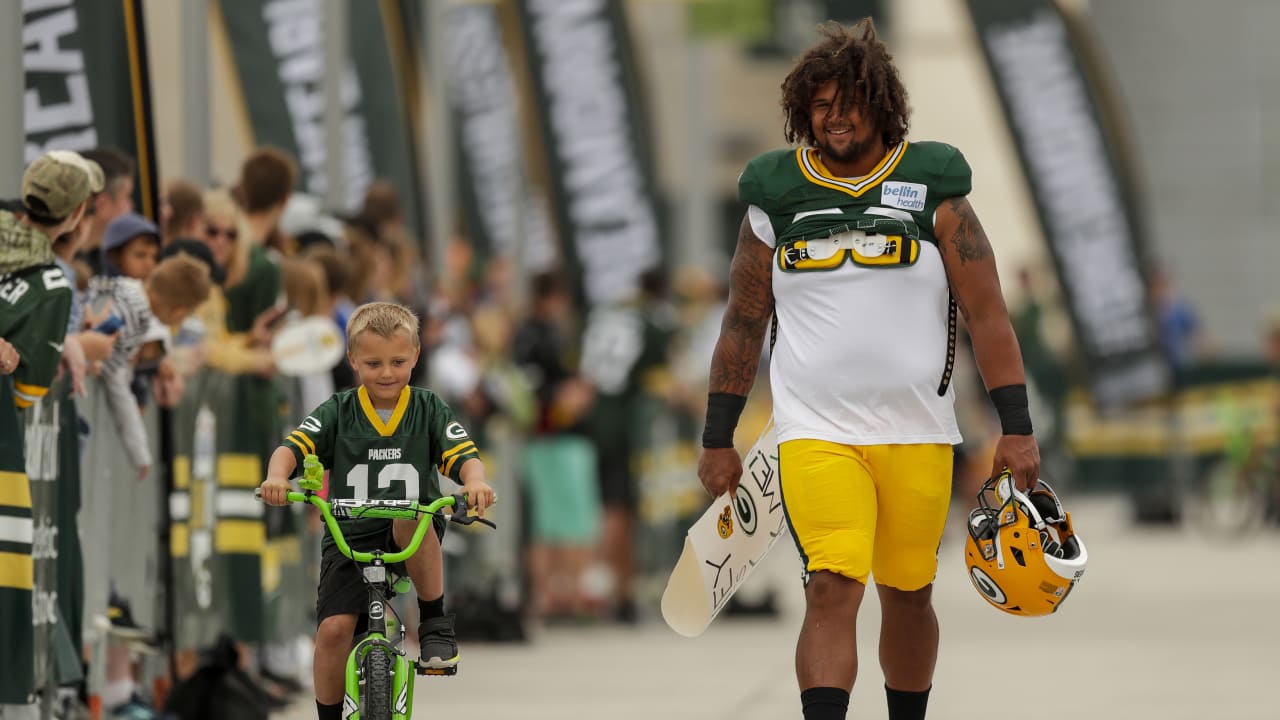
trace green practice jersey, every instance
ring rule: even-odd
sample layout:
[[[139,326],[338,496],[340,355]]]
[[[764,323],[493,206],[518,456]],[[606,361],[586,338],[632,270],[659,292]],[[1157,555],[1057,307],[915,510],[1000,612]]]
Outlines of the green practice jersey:
[[[329,471],[329,498],[436,500],[441,495],[436,472],[459,482],[461,467],[466,461],[479,455],[475,444],[444,401],[429,390],[406,386],[389,418],[384,422],[373,406],[364,387],[338,392],[307,416],[281,445],[293,451],[300,470],[305,454],[315,454]],[[353,538],[383,532],[390,521],[371,519],[344,521],[343,534]],[[333,540],[326,534],[325,544]]]
[[[971,171],[960,150],[939,142],[903,142],[891,150],[872,172],[861,178],[838,178],[827,170],[812,147],[771,151],[751,160],[738,180],[740,201],[760,208],[767,214],[776,248],[792,248],[798,243],[856,230],[869,235],[900,237],[938,244],[933,232],[934,211],[945,198],[969,194],[971,187]],[[787,271],[785,253],[779,253],[781,268]],[[893,256],[880,253],[877,265]]]
[[[67,322],[71,308],[72,292],[69,281],[56,265],[41,265],[20,270],[0,278],[0,336],[14,346],[21,358],[19,366],[12,375],[16,403],[19,408],[27,408],[46,394],[55,375],[61,357]]]

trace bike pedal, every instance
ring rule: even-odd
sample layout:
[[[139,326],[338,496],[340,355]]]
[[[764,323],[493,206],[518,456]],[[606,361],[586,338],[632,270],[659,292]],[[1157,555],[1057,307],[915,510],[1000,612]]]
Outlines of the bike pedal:
[[[458,670],[457,666],[442,668],[437,668],[422,666],[417,666],[417,674],[421,676],[452,676],[457,674]]]

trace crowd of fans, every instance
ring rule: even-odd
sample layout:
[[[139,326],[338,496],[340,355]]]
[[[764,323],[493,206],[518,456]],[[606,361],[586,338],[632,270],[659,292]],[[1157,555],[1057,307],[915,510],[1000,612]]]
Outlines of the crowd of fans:
[[[602,389],[583,359],[581,332],[587,319],[574,299],[573,280],[555,268],[519,269],[504,257],[480,258],[463,236],[447,241],[440,267],[430,267],[402,212],[395,187],[374,181],[357,213],[327,213],[316,199],[295,193],[298,169],[293,157],[266,147],[249,154],[234,184],[209,189],[178,178],[163,184],[156,222],[135,211],[135,162],[118,151],[102,148],[78,154],[93,187],[80,208],[55,226],[36,226],[51,238],[51,253],[72,288],[63,328],[48,328],[49,339],[62,338],[58,372],[76,397],[100,393],[112,419],[86,432],[105,434],[133,472],[119,477],[94,459],[83,468],[86,502],[156,474],[161,462],[147,408],[178,409],[199,372],[210,368],[242,379],[252,390],[232,421],[257,435],[265,453],[320,401],[356,382],[344,360],[327,372],[282,376],[271,346],[274,335],[301,317],[330,319],[344,338],[348,314],[361,303],[385,299],[410,307],[421,316],[424,351],[412,383],[435,389],[464,419],[482,449],[515,437],[520,510],[527,540],[520,549],[525,589],[521,612],[526,622],[636,622],[638,615],[632,580],[638,570],[634,551],[640,496],[635,428],[642,396],[676,417],[701,418],[704,380],[725,289],[703,273],[679,272],[675,297],[659,272],[646,274],[641,292],[624,308],[643,323],[643,348],[621,360],[633,366],[621,382]],[[118,625],[154,629],[162,618],[134,615],[128,607],[153,589],[125,584],[118,554],[85,547],[87,582],[85,607],[86,619],[101,611]],[[145,690],[127,649],[106,653],[106,709],[145,717]],[[34,214],[28,196],[6,204],[12,227],[0,227],[4,240]],[[295,668],[262,667],[263,675],[289,685],[308,676]],[[139,544],[155,543],[156,529],[140,523],[130,529]],[[4,273],[26,258],[0,245]],[[692,444],[694,422],[680,422]],[[94,607],[93,594],[107,598],[107,608]],[[0,339],[0,355],[17,349]],[[180,670],[189,673],[199,660],[191,659]],[[264,680],[269,692],[283,688]]]

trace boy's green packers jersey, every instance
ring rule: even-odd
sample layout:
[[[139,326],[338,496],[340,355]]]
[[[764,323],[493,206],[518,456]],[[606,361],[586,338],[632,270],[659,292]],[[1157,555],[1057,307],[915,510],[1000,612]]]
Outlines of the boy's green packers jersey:
[[[305,454],[315,454],[329,471],[329,498],[418,499],[429,502],[441,496],[436,471],[458,481],[463,463],[480,455],[473,441],[443,400],[427,389],[406,387],[389,419],[384,423],[372,405],[364,386],[335,394],[306,417],[281,445],[294,452],[299,474]],[[390,521],[373,519],[343,521],[343,534],[352,538],[384,532]],[[325,545],[333,543],[326,530]]]
[[[19,408],[29,407],[46,394],[58,368],[72,301],[72,291],[69,281],[56,265],[37,265],[0,277],[0,336],[15,347],[21,359],[19,366],[12,375],[16,403]]]
[[[859,178],[836,178],[821,162],[815,149],[806,147],[768,152],[751,160],[739,179],[739,198],[743,203],[756,206],[767,213],[777,248],[790,248],[800,241],[824,238],[855,230],[869,235],[902,236],[937,245],[933,232],[934,211],[945,198],[968,194],[971,189],[971,171],[961,152],[952,146],[936,142],[903,142],[891,150],[869,175]],[[779,263],[786,263],[785,253],[779,253]],[[904,263],[915,260],[904,257]]]

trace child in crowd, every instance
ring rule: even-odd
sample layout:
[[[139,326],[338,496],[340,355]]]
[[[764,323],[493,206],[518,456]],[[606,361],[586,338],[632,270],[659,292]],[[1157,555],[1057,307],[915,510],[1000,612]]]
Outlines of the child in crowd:
[[[95,277],[90,284],[88,306],[96,308],[108,303],[119,325],[119,336],[112,354],[102,365],[100,374],[107,392],[107,399],[128,456],[141,477],[147,477],[152,461],[141,413],[131,388],[136,354],[149,338],[158,337],[157,327],[178,325],[209,296],[211,284],[209,266],[186,254],[173,255],[156,266],[154,252],[159,250],[159,233],[155,225],[137,215],[127,214],[116,219],[108,226],[103,245],[103,266],[110,275]]]
[[[307,454],[315,454],[330,471],[329,498],[436,499],[442,495],[436,478],[437,471],[462,484],[469,503],[482,515],[494,498],[475,444],[444,401],[430,390],[407,386],[420,352],[419,321],[411,311],[394,303],[375,302],[357,308],[347,325],[348,359],[359,380],[359,387],[337,393],[310,413],[273,453],[261,494],[267,504],[284,505],[291,480]],[[323,540],[313,672],[319,719],[341,718],[346,658],[359,627],[366,624],[367,593],[356,565],[340,555],[327,529]],[[420,667],[454,672],[459,659],[453,616],[443,612],[443,566],[440,546],[445,521],[437,515],[419,550],[404,564],[416,590],[420,612]],[[391,549],[409,544],[417,522],[364,519],[343,521],[346,540],[355,550]]]

